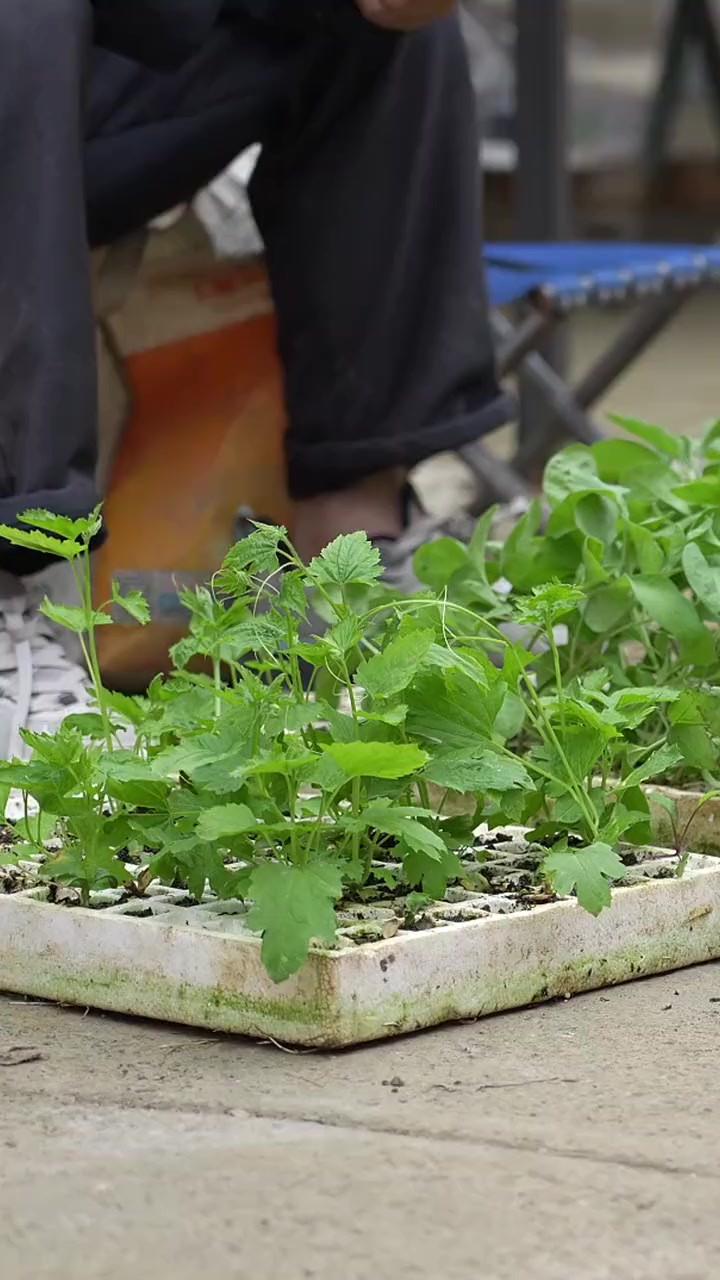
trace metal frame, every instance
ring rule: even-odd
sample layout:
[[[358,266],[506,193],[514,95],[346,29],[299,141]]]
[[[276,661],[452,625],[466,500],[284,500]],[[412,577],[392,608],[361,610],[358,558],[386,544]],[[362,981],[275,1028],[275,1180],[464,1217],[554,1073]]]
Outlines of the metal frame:
[[[516,44],[516,124],[517,162],[515,176],[515,225],[517,238],[522,241],[560,241],[569,237],[571,222],[571,182],[568,170],[568,0],[515,0]],[[519,386],[520,413],[518,427],[521,449],[530,446],[532,436],[547,429],[545,404],[542,396],[538,397],[536,382],[522,375]],[[555,327],[538,349],[547,366],[563,374],[569,361],[566,335]]]
[[[683,74],[687,53],[695,49],[700,56],[720,136],[720,36],[710,0],[676,0],[668,26],[662,67],[647,126],[644,145],[645,167],[650,176],[656,175],[667,156],[671,130],[681,101],[683,88]]]
[[[467,446],[459,452],[477,478],[482,492],[478,497],[478,509],[490,500],[506,502],[515,497],[527,495],[546,462],[556,448],[569,440],[590,445],[603,438],[604,434],[595,423],[589,410],[650,344],[684,305],[706,282],[691,281],[684,283],[668,281],[663,287],[641,302],[612,345],[594,362],[575,386],[571,387],[542,354],[543,340],[549,326],[560,330],[568,314],[565,310],[551,310],[547,296],[540,294],[536,303],[526,302],[523,319],[516,326],[503,312],[494,312],[492,319],[500,366],[505,374],[520,373],[542,415],[533,432],[520,433],[517,449],[511,463],[501,463],[478,444]]]
[[[493,318],[500,376],[518,373],[520,409],[517,452],[510,465],[498,460],[477,441],[460,452],[479,480],[483,499],[506,501],[525,493],[554,449],[566,438],[589,444],[603,437],[588,411],[626,369],[642,353],[699,286],[670,283],[642,303],[611,347],[595,362],[573,389],[566,380],[567,341],[562,322],[567,316],[540,294],[537,304],[525,303],[515,324],[499,312]],[[569,0],[514,0],[516,31],[516,134],[517,146],[515,222],[517,238],[522,241],[563,241],[571,236],[571,180],[567,160]],[[663,71],[645,145],[649,164],[656,167],[663,154],[681,88],[682,65],[687,46],[699,47],[720,128],[720,39],[708,0],[677,0],[669,28]]]

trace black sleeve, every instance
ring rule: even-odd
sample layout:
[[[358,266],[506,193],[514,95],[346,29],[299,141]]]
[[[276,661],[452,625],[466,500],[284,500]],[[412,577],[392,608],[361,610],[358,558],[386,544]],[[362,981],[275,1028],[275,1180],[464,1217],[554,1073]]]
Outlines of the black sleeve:
[[[94,37],[97,44],[148,65],[162,69],[171,69],[179,65],[196,51],[210,34],[220,15],[223,0],[91,0],[94,13]]]
[[[230,21],[233,16],[242,15],[288,28],[299,29],[320,25],[332,28],[345,25],[349,16],[355,22],[360,16],[353,0],[221,0],[222,13]]]

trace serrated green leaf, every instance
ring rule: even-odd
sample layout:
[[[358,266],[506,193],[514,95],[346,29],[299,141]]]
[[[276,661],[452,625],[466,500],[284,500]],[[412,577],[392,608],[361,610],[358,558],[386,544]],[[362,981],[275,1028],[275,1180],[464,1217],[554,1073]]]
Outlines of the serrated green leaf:
[[[356,675],[357,683],[374,699],[386,699],[395,696],[407,688],[427,658],[434,643],[434,633],[428,630],[410,632],[391,641],[381,654],[373,656],[360,664]]]
[[[401,704],[393,706],[382,712],[368,712],[361,710],[360,715],[363,722],[363,727],[378,723],[387,725],[393,727],[398,727],[404,724],[408,713],[407,705]]]
[[[299,570],[285,570],[281,577],[278,604],[281,608],[286,609],[296,614],[303,619],[307,617],[308,609],[308,602],[303,571]]]
[[[504,700],[506,685],[499,686],[497,691],[484,688],[462,672],[450,670],[443,675],[420,675],[408,690],[406,699],[409,709],[406,725],[409,733],[449,749],[469,747],[476,748],[484,741],[492,740],[495,720]]]
[[[103,703],[106,709],[112,712],[131,725],[138,727],[143,723],[147,715],[147,705],[143,699],[114,691],[103,690]]]
[[[634,786],[651,779],[661,778],[682,761],[682,753],[676,745],[665,744],[654,751],[623,780],[625,787]]]
[[[435,860],[441,859],[448,851],[442,837],[422,822],[426,811],[392,804],[386,801],[373,801],[362,812],[359,821],[364,828],[372,828],[403,841],[410,849],[420,852]]]
[[[246,804],[228,804],[210,808],[204,811],[198,821],[196,829],[200,839],[210,842],[222,839],[231,838],[257,829],[258,825],[257,818]]]
[[[384,742],[358,741],[350,743],[334,743],[323,748],[324,753],[341,769],[346,778],[369,777],[391,779],[397,779],[408,776],[423,768],[430,757],[415,744],[400,744]]]
[[[78,542],[54,537],[39,530],[29,531],[0,523],[0,538],[16,546],[22,547],[58,558],[70,561],[85,553],[85,546]]]
[[[403,855],[403,868],[404,876],[409,885],[422,887],[423,892],[435,901],[443,901],[449,881],[458,879],[462,875],[463,865],[455,853],[444,849],[440,858],[428,856],[425,852],[417,849],[410,849]]]
[[[123,610],[140,625],[144,626],[149,624],[151,620],[150,607],[146,598],[140,590],[132,590],[122,593],[116,581],[112,582],[112,601]]]
[[[317,557],[311,563],[308,569],[308,579],[317,585],[332,586],[345,586],[351,584],[372,585],[380,578],[382,571],[379,551],[369,540],[364,532],[339,536]]]
[[[347,614],[326,631],[323,637],[323,642],[330,656],[344,661],[360,643],[363,634],[357,616],[353,614]]]
[[[38,610],[54,623],[81,635],[88,631],[88,622],[84,610],[79,607],[56,604],[45,597]],[[96,609],[92,614],[92,623],[93,627],[112,625],[112,619],[105,613]]]
[[[568,849],[550,853],[543,862],[543,870],[549,879],[556,893],[563,896],[568,896],[575,892],[579,904],[594,916],[611,904],[611,882],[623,878],[625,869],[618,855],[610,845],[603,843],[596,843],[579,850]]]
[[[98,534],[102,526],[102,519],[101,508],[97,507],[88,517],[73,519],[65,516],[52,513],[44,509],[28,509],[18,516],[18,520],[22,523],[59,537],[66,540],[75,541],[85,538],[88,542]]]
[[[532,589],[531,595],[517,602],[515,611],[517,619],[523,623],[537,626],[545,630],[550,630],[567,617],[585,600],[585,593],[579,588],[555,581]]]
[[[339,868],[329,864],[313,863],[306,867],[275,863],[266,863],[254,869],[249,891],[254,903],[248,918],[248,926],[255,932],[262,934],[262,959],[269,976],[277,983],[285,981],[299,970],[306,961],[310,944],[313,940],[330,945],[335,939],[337,926],[334,905],[342,894],[343,878]]]
[[[83,712],[67,716],[63,721],[65,728],[78,731],[85,738],[97,740],[104,740],[106,735],[106,724],[99,712]]]
[[[472,751],[452,751],[438,756],[425,768],[425,776],[436,785],[460,792],[491,792],[500,793],[523,788],[531,789],[533,785],[531,777],[519,759],[507,758],[487,749]]]
[[[228,552],[216,577],[216,581],[219,589],[235,596],[247,591],[250,578],[276,573],[280,563],[280,548],[287,542],[288,534],[284,526],[253,523],[253,533],[239,540]]]

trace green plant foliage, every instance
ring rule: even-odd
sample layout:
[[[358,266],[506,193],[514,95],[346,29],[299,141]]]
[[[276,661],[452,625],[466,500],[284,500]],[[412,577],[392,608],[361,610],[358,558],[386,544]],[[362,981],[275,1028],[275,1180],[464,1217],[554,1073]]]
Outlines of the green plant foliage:
[[[174,649],[174,672],[137,699],[103,690],[95,634],[117,608],[142,625],[151,617],[141,593],[114,590],[103,608],[92,600],[89,551],[100,526],[99,511],[83,522],[36,511],[2,533],[9,541],[66,558],[75,572],[80,604],[71,608],[44,604],[47,615],[79,635],[93,686],[94,706],[52,735],[25,734],[30,760],[0,762],[0,794],[19,788],[28,806],[16,838],[42,859],[45,878],[78,888],[85,902],[95,890],[120,887],[141,897],[153,882],[182,887],[199,900],[207,893],[248,902],[248,923],[262,938],[262,961],[278,983],[298,972],[312,943],[333,944],[338,903],[396,893],[412,904],[443,897],[448,884],[464,877],[458,852],[479,822],[530,826],[547,851],[541,875],[559,894],[573,894],[593,914],[609,904],[611,884],[622,875],[621,845],[650,839],[644,783],[670,778],[715,784],[720,736],[718,641],[720,618],[720,514],[708,497],[720,468],[717,428],[697,444],[637,423],[623,423],[635,438],[567,449],[549,463],[544,492],[501,547],[491,540],[492,512],[483,517],[469,547],[444,538],[418,552],[416,568],[427,589],[402,599],[384,587],[377,550],[362,533],[339,538],[305,567],[281,528],[262,525],[231,550],[211,586],[182,593],[189,617],[188,634]],[[457,792],[472,796],[473,819],[445,818],[445,803]]]

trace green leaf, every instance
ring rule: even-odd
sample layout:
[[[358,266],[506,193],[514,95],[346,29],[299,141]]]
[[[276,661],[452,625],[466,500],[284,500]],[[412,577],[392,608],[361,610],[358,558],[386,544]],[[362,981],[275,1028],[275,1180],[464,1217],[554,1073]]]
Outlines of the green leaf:
[[[308,608],[308,602],[305,584],[305,574],[300,570],[286,570],[282,575],[280,583],[280,593],[277,604],[283,609],[288,610],[303,618],[307,618]]]
[[[58,824],[58,820],[56,816],[41,812],[28,818],[23,818],[14,823],[14,832],[15,836],[27,841],[34,846],[38,845],[43,846],[54,834]]]
[[[344,661],[360,643],[363,634],[356,614],[347,614],[325,632],[323,642],[329,652],[330,656]]]
[[[658,460],[654,452],[646,447],[633,441],[618,438],[602,440],[591,446],[590,451],[597,467],[597,471],[603,481],[611,483],[627,483],[628,474],[637,467],[648,466],[664,466]]]
[[[439,786],[461,792],[503,792],[523,788],[532,789],[533,781],[519,758],[509,759],[487,749],[473,752],[459,751],[444,753],[432,760],[425,770],[425,777]]]
[[[105,787],[108,795],[126,805],[141,809],[154,810],[162,810],[166,806],[169,790],[169,783],[154,778],[147,762],[137,758],[133,767],[132,758],[125,761],[115,761],[112,756],[103,756],[98,769],[105,778]]]
[[[77,541],[84,538],[89,541],[98,534],[102,526],[101,508],[97,507],[88,517],[75,519],[52,513],[44,509],[28,509],[17,517],[20,522],[67,540]]]
[[[360,664],[356,675],[357,683],[374,699],[386,699],[397,695],[408,687],[427,658],[434,643],[434,634],[430,629],[410,632],[391,641],[381,654],[372,657]]]
[[[506,693],[502,706],[493,724],[494,733],[505,742],[510,741],[518,735],[523,727],[527,716],[526,704],[518,694],[511,690]]]
[[[549,582],[532,589],[532,595],[516,603],[516,617],[521,622],[537,626],[548,632],[572,612],[585,600],[585,594],[581,589],[558,582]]]
[[[39,530],[25,530],[6,525],[0,523],[0,538],[16,546],[22,547],[58,558],[71,561],[85,553],[85,546],[80,543],[65,539],[60,539],[46,534]]]
[[[583,621],[595,634],[604,634],[614,629],[630,612],[633,604],[633,596],[628,579],[622,579],[609,585],[600,587],[589,596],[583,611]]]
[[[647,688],[639,687],[612,691],[607,700],[607,706],[615,723],[621,726],[624,730],[637,728],[651,715],[657,712],[658,708],[665,705],[671,706],[681,696],[679,690],[658,686],[654,688],[652,686]]]
[[[605,483],[599,479],[595,463],[589,449],[582,445],[573,445],[554,454],[546,465],[543,480],[543,492],[553,508],[557,507],[569,496],[595,489],[605,489]]]
[[[197,824],[197,833],[200,838],[209,842],[230,838],[255,830],[258,826],[257,819],[250,808],[244,804],[228,804],[207,809],[201,816]]]
[[[324,752],[342,771],[346,778],[369,777],[391,779],[397,779],[411,775],[422,768],[430,757],[415,744],[399,744],[384,742],[358,741],[350,743],[335,743],[324,748]]]
[[[342,874],[338,867],[328,864],[314,863],[305,867],[276,863],[265,863],[253,871],[249,892],[255,904],[248,917],[248,926],[255,932],[262,934],[262,959],[269,976],[277,983],[283,982],[297,972],[306,961],[310,944],[314,940],[329,945],[335,941],[337,925],[334,904],[341,895],[343,887]]]
[[[682,563],[688,583],[698,598],[715,618],[720,620],[720,567],[711,566],[696,543],[690,542],[683,548]]]
[[[283,526],[254,523],[254,531],[246,537],[240,539],[228,552],[216,578],[219,589],[233,595],[239,595],[248,589],[251,578],[275,573],[280,566],[279,551],[288,538],[287,530]]]
[[[76,713],[65,717],[63,724],[66,729],[76,730],[86,738],[97,740],[104,740],[106,735],[106,724],[99,712]]]
[[[693,664],[706,665],[714,659],[715,645],[712,635],[703,625],[693,605],[680,591],[671,580],[660,575],[642,575],[631,579],[631,585],[637,600],[650,618],[679,642],[683,660]]]
[[[365,829],[372,828],[403,841],[408,847],[436,860],[442,858],[447,852],[447,848],[442,838],[422,821],[426,811],[403,806],[393,805],[384,801],[375,801],[366,806],[360,817],[359,822]]]
[[[52,734],[38,733],[23,729],[21,732],[23,740],[39,758],[51,765],[65,767],[76,764],[82,759],[88,759],[80,734],[64,723],[59,730]],[[0,763],[0,769],[5,767]]]
[[[485,511],[478,521],[467,549],[468,555],[473,567],[483,581],[487,583],[487,546],[499,508],[496,504]]]
[[[609,415],[610,420],[630,434],[642,440],[659,453],[674,459],[682,459],[685,455],[685,450],[680,438],[669,433],[661,427],[636,419],[613,413]]]
[[[88,630],[88,623],[85,611],[81,607],[56,604],[45,597],[38,610],[53,622],[78,634],[85,634]],[[112,625],[112,619],[104,612],[95,609],[92,614],[92,623],[95,627],[108,625]]]
[[[455,853],[445,849],[440,859],[428,856],[425,852],[415,849],[409,849],[403,856],[403,873],[409,885],[422,886],[422,891],[435,901],[440,901],[444,898],[449,880],[459,878],[463,871],[462,863]]]
[[[608,739],[608,730],[611,735],[618,733],[610,724],[599,729],[575,724],[562,731],[556,729],[558,740],[568,763],[573,777],[577,782],[581,782],[593,773],[605,749]],[[548,768],[555,776],[568,781],[567,768],[557,750],[552,744],[535,746],[530,753],[531,759]]]
[[[131,590],[123,594],[115,580],[112,584],[112,601],[123,610],[140,625],[144,626],[149,624],[151,620],[150,608],[147,599],[140,590]]]
[[[662,548],[650,532],[642,525],[629,521],[624,521],[622,526],[629,536],[631,541],[637,562],[637,566],[642,574],[655,574],[661,571],[665,558]]]
[[[420,674],[408,690],[406,699],[409,709],[407,724],[408,732],[418,737],[434,742],[447,749],[468,747],[477,749],[483,741],[492,740],[495,720],[504,700],[506,689],[504,682],[491,691],[460,671],[450,670],[441,675]]]
[[[364,723],[363,729],[367,723],[369,725],[376,723],[386,724],[392,727],[398,727],[404,724],[409,710],[405,704],[397,704],[382,712],[367,712],[362,709],[359,713]]]
[[[469,566],[469,558],[467,548],[457,540],[449,537],[443,537],[426,542],[416,552],[413,559],[413,566],[417,578],[437,593],[445,589],[456,572]]]
[[[103,690],[103,703],[106,709],[112,712],[131,725],[138,727],[143,723],[146,718],[148,709],[143,699],[114,691]]]
[[[705,506],[716,509],[720,506],[720,480],[716,478],[704,478],[673,487],[676,496],[683,501],[699,507]]]
[[[701,444],[702,452],[705,454],[714,452],[714,447],[717,445],[720,438],[720,418],[715,418],[706,423],[704,427]]]
[[[589,537],[594,538],[604,544],[608,544],[612,542],[616,535],[618,524],[618,506],[602,495],[593,493],[581,497],[575,506],[574,513],[575,523],[580,530]]]
[[[333,586],[344,586],[350,584],[372,585],[382,576],[382,569],[379,550],[372,544],[363,532],[339,536],[317,557],[311,563],[308,569],[308,579],[316,585]]]
[[[623,878],[625,869],[619,857],[609,844],[597,843],[580,850],[561,850],[548,854],[543,863],[543,870],[549,879],[555,892],[563,896],[569,896],[574,891],[581,906],[595,916],[611,904],[610,882]]]
[[[651,753],[648,758],[634,769],[623,781],[623,787],[629,787],[637,785],[650,779],[661,778],[682,761],[682,753],[676,745],[666,744]]]
[[[696,724],[681,723],[673,726],[670,732],[668,741],[671,746],[676,746],[681,753],[685,764],[695,769],[711,772],[716,771],[718,764],[718,752],[716,746],[702,725]]]

